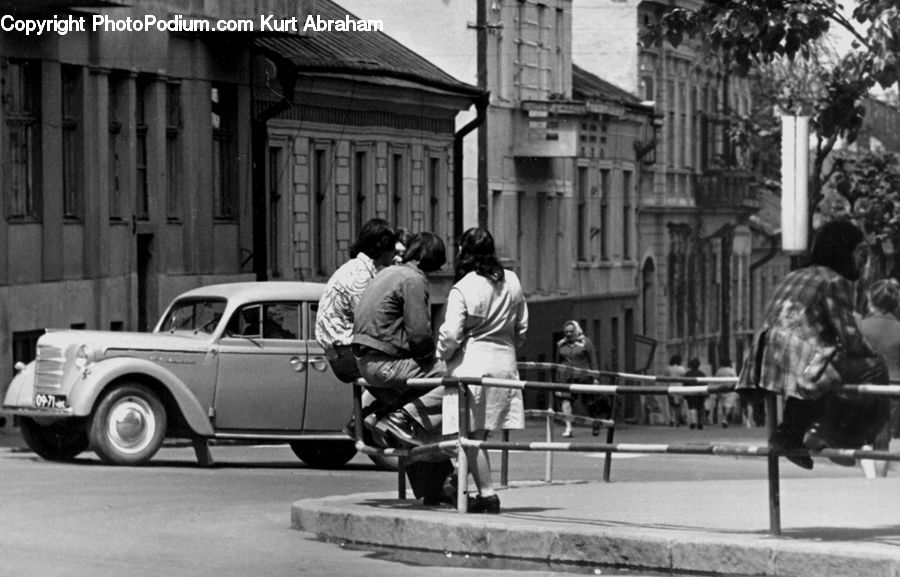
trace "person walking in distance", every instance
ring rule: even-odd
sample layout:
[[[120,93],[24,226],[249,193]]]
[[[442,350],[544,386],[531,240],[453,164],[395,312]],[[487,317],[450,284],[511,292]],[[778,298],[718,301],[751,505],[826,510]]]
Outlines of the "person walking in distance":
[[[740,400],[739,395],[735,392],[720,394],[716,408],[718,415],[718,419],[721,427],[728,428],[731,422],[739,420],[740,410]],[[720,361],[720,365],[714,377],[736,377],[737,375],[732,365],[731,359],[727,357],[723,357]]]
[[[667,395],[667,415],[669,426],[673,426],[677,427],[685,422],[683,411],[685,403],[681,395]],[[670,377],[684,377],[687,371],[682,364],[683,362],[681,355],[676,354],[671,357],[665,372],[665,376]],[[682,382],[670,382],[670,386],[682,385]]]
[[[582,373],[578,369],[596,370],[597,366],[594,344],[584,333],[579,323],[574,320],[564,322],[563,329],[564,337],[557,342],[556,349],[556,363],[562,365],[558,372],[557,379],[562,383],[598,384],[594,376]],[[570,392],[556,392],[566,424],[563,437],[573,437],[572,418],[573,413],[572,404],[574,395]]]
[[[688,406],[689,416],[689,428],[702,430],[704,427],[705,416],[703,415],[706,395],[687,395],[686,401]],[[704,377],[707,375],[700,369],[701,361],[697,358],[692,358],[688,363],[688,369],[684,376],[689,377]],[[688,384],[694,384],[693,381]]]
[[[868,314],[860,323],[860,329],[869,344],[886,359],[890,381],[900,381],[900,321],[897,316],[900,305],[900,283],[894,279],[883,279],[872,284],[867,291]],[[890,401],[890,417],[874,441],[873,449],[889,451],[891,439],[900,436],[900,400],[893,397]],[[889,462],[864,460],[860,462],[867,476],[886,477],[889,467]]]
[[[448,295],[445,318],[439,330],[437,357],[446,360],[449,375],[464,377],[490,377],[517,380],[516,351],[524,342],[528,324],[528,309],[519,279],[513,271],[503,269],[495,253],[494,239],[488,230],[481,228],[470,228],[461,237],[455,284]],[[469,385],[468,424],[469,438],[486,441],[490,433],[502,429],[521,429],[525,428],[522,390]],[[500,501],[493,488],[490,463],[486,449],[466,448],[466,454],[478,495],[468,500],[468,511],[478,513],[500,513]],[[443,434],[450,435],[458,433],[458,394],[444,396],[443,415]]]
[[[828,447],[857,448],[872,441],[889,416],[889,402],[872,395],[851,397],[834,389],[845,383],[887,384],[889,376],[884,359],[865,341],[854,314],[854,282],[859,279],[869,256],[869,249],[862,231],[848,220],[827,222],[817,233],[810,254],[810,265],[790,272],[776,288],[767,306],[761,327],[755,334],[739,378],[738,393],[752,399],[774,393],[785,397],[782,419],[769,439],[770,447],[781,452],[804,447],[814,451]],[[788,460],[805,469],[813,469],[814,463],[810,456],[788,455]],[[856,460],[836,457],[831,459],[839,464],[853,466]]]

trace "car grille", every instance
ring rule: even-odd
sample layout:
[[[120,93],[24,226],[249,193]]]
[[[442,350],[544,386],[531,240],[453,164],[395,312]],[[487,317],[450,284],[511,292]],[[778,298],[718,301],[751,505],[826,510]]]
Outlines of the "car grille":
[[[64,369],[66,359],[64,350],[54,346],[38,343],[37,352],[36,373],[36,387],[45,387],[60,388]]]

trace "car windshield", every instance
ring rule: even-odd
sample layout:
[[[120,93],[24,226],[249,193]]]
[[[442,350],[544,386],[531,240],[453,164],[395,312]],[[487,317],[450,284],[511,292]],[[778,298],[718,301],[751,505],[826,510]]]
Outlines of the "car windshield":
[[[223,299],[206,299],[200,298],[181,300],[175,303],[164,319],[160,327],[161,332],[182,332],[212,334],[223,315],[227,302]]]

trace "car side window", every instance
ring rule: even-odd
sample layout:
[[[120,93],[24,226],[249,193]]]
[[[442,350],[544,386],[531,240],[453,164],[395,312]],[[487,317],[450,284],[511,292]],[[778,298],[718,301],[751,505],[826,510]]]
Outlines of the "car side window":
[[[262,305],[246,306],[236,312],[230,320],[228,325],[226,334],[233,336],[241,336],[255,338],[261,338],[262,334],[261,331]]]
[[[298,339],[299,329],[299,305],[295,303],[267,303],[246,306],[238,310],[229,322],[227,329],[227,335],[254,338],[293,340]]]
[[[298,338],[299,318],[299,308],[297,304],[293,303],[274,303],[265,305],[263,327],[263,337],[266,338],[295,340]]]

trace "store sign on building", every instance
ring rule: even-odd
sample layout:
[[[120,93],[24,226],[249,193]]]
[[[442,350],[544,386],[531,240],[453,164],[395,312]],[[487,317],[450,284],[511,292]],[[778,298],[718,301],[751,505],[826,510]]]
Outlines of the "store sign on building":
[[[577,148],[577,125],[573,117],[567,117],[546,109],[535,108],[527,110],[527,118],[525,122],[517,123],[516,129],[517,133],[521,131],[527,134],[516,134],[514,156],[543,157],[575,157]]]

